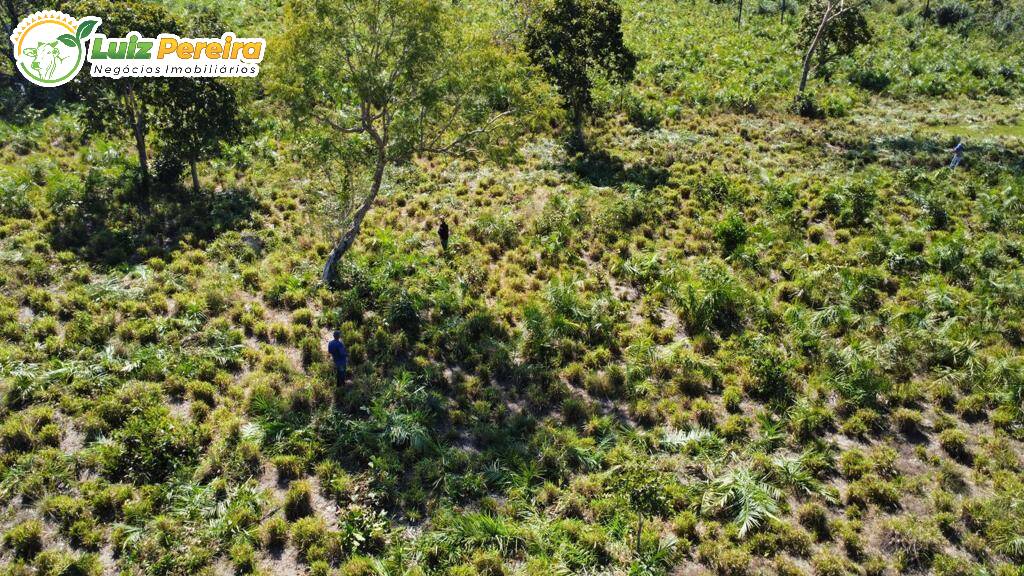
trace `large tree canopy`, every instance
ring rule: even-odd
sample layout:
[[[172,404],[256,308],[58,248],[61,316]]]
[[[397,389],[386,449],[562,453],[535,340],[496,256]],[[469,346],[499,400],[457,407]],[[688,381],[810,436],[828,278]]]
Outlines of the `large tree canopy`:
[[[806,87],[810,75],[825,68],[828,64],[840,56],[852,54],[857,47],[871,41],[871,31],[862,10],[863,6],[868,3],[864,0],[812,0],[803,15],[798,33],[798,41],[804,53],[799,91],[802,95]]]
[[[317,149],[316,164],[329,172],[334,185],[342,186],[338,218],[341,232],[323,269],[323,281],[329,281],[335,261],[354,243],[362,222],[380,191],[386,167],[407,161],[418,153],[471,153],[505,135],[513,111],[525,107],[523,75],[505,72],[520,65],[514,54],[494,44],[486,34],[454,34],[453,20],[467,15],[458,8],[437,0],[293,0],[285,6],[285,35],[275,43],[274,88],[288,104],[299,127],[316,127],[306,134]],[[344,185],[349,179],[337,179],[338,172],[352,173],[352,165],[370,165],[369,184],[359,190]]]
[[[527,49],[532,60],[543,69],[555,84],[570,114],[574,127],[573,139],[576,144],[583,145],[583,125],[586,117],[593,110],[593,75],[602,74],[615,81],[624,82],[632,79],[636,63],[636,56],[624,43],[621,27],[622,15],[616,0],[556,0],[553,4],[546,8],[527,34]]]

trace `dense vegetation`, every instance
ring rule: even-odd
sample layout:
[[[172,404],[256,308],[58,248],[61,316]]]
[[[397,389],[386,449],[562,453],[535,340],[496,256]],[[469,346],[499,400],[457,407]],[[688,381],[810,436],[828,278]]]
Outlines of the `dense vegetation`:
[[[621,0],[622,38],[636,64],[628,83],[587,76],[587,150],[572,151],[573,108],[526,50],[545,5],[468,0],[456,4],[403,0],[421,11],[443,6],[429,41],[475,47],[467,62],[488,62],[486,104],[507,103],[511,121],[475,154],[402,148],[387,168],[358,238],[323,284],[320,275],[355,194],[371,181],[373,151],[357,138],[333,138],[298,112],[296,62],[321,71],[325,62],[272,53],[300,36],[292,26],[315,1],[172,2],[165,15],[187,29],[200,9],[240,34],[270,36],[271,60],[260,78],[215,84],[238,99],[237,137],[201,146],[197,186],[165,144],[194,136],[179,124],[149,136],[152,182],[143,204],[137,139],[90,121],[89,85],[55,95],[22,90],[0,62],[0,573],[17,575],[190,574],[611,574],[1024,575],[1024,93],[1024,6],[1018,1],[880,2],[863,8],[871,40],[818,66],[805,98],[794,100],[801,71],[803,2],[747,2],[741,27],[735,2]],[[336,393],[324,344],[337,326],[350,350],[351,385]],[[956,136],[967,137],[967,159],[957,171],[945,168]],[[434,231],[442,216],[452,225],[452,245],[442,253]]]

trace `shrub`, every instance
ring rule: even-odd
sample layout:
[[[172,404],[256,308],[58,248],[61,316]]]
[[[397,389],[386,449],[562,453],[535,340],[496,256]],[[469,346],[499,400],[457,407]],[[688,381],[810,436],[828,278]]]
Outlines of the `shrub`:
[[[797,514],[800,524],[812,532],[819,541],[829,540],[831,537],[831,528],[828,515],[826,509],[821,505],[817,503],[807,503],[798,510]]]
[[[793,395],[794,391],[792,387],[790,373],[791,363],[778,348],[768,345],[759,345],[753,353],[751,360],[751,375],[755,378],[748,384],[748,392],[753,396],[760,399],[780,403],[787,403]]]
[[[698,536],[697,531],[698,517],[692,512],[688,511],[684,511],[675,516],[672,521],[672,529],[674,534],[679,537],[688,539],[691,541],[696,541]]]
[[[237,571],[242,574],[247,574],[251,573],[256,569],[258,564],[255,551],[252,545],[248,541],[241,540],[234,543],[229,550],[229,556]]]
[[[478,576],[505,576],[506,572],[501,557],[495,552],[481,551],[476,552],[472,559],[472,564]]]
[[[722,396],[723,404],[729,412],[736,413],[740,411],[743,396],[742,391],[738,386],[727,386],[723,391]]]
[[[865,90],[872,92],[879,93],[883,91],[892,83],[892,79],[889,73],[875,63],[869,62],[860,62],[858,66],[848,75],[851,82]]]
[[[324,359],[324,352],[322,351],[320,342],[312,337],[305,337],[300,341],[299,345],[301,353],[301,360],[303,367],[308,368],[314,363]]]
[[[782,557],[777,557],[774,562],[773,565],[775,572],[778,576],[805,576],[806,573],[797,566],[794,562]]]
[[[357,556],[347,560],[339,569],[340,576],[377,576],[381,573],[377,569],[371,558],[363,556]]]
[[[974,421],[982,419],[986,414],[988,407],[988,399],[985,394],[979,393],[974,393],[960,399],[956,404],[956,411],[963,418],[968,421]]]
[[[32,560],[42,549],[42,524],[37,520],[27,520],[15,525],[3,535],[3,546],[12,551],[15,557],[25,560]]]
[[[833,410],[829,407],[804,397],[790,410],[789,425],[793,433],[802,440],[810,440],[820,435],[833,426]]]
[[[935,7],[934,17],[937,24],[944,27],[952,26],[971,17],[972,15],[972,10],[970,6],[961,0],[948,0],[936,8]]]
[[[705,207],[713,206],[729,200],[733,195],[733,184],[727,176],[719,171],[714,171],[705,178],[701,179],[696,190],[696,198],[701,205]]]
[[[943,540],[941,534],[931,521],[919,517],[901,516],[889,520],[883,524],[883,536],[886,549],[898,555],[898,561],[904,566],[910,569],[927,568],[935,555],[941,548]]]
[[[745,576],[749,573],[749,569],[752,559],[750,553],[741,548],[720,548],[706,561],[716,569],[716,573],[722,576]]]
[[[78,498],[66,495],[56,495],[46,499],[42,504],[40,508],[43,513],[48,519],[52,520],[63,527],[69,526],[81,518],[86,512],[86,505],[84,501]]]
[[[914,434],[919,432],[922,421],[922,415],[918,411],[907,408],[899,408],[892,413],[892,419],[898,429],[905,434]]]
[[[511,211],[497,212],[489,210],[480,213],[470,224],[469,233],[471,237],[482,244],[493,243],[505,250],[510,250],[518,244],[521,236],[521,226],[518,220]]]
[[[141,414],[129,418],[124,427],[114,433],[113,442],[102,447],[101,458],[104,473],[110,478],[116,480],[127,479],[133,482],[143,484],[165,481],[172,472],[180,466],[191,463],[199,447],[199,441],[194,427],[171,416],[164,406],[156,406],[148,409]]]
[[[883,429],[884,421],[880,414],[872,408],[860,408],[842,423],[842,429],[843,433],[852,437],[862,438],[873,432]]]
[[[742,216],[734,211],[730,211],[715,225],[714,232],[714,236],[716,240],[721,246],[723,253],[727,255],[732,253],[739,247],[747,241],[749,235],[746,224]]]
[[[969,455],[967,444],[968,439],[966,434],[961,430],[957,428],[949,428],[941,432],[938,439],[940,446],[951,456],[958,459],[963,459]]]
[[[278,481],[285,482],[299,478],[305,473],[305,465],[300,457],[293,455],[280,455],[272,457],[271,461],[277,471]]]
[[[291,526],[290,537],[291,541],[304,559],[309,551],[316,546],[322,546],[327,536],[327,529],[323,520],[314,516],[309,516],[298,520]]]
[[[839,556],[825,549],[814,556],[811,562],[815,576],[846,576],[855,572],[850,562]]]
[[[0,216],[7,218],[29,218],[32,214],[32,207],[28,193],[31,183],[27,178],[15,180],[0,173]]]
[[[738,280],[730,274],[724,266],[710,265],[702,268],[699,282],[689,284],[682,292],[679,303],[680,309],[680,316],[690,332],[698,333],[713,329],[729,333],[739,328],[743,318],[743,314],[747,297]]]
[[[264,522],[260,528],[260,542],[263,548],[270,550],[279,550],[283,548],[288,541],[289,531],[289,526],[287,521],[283,518],[279,516],[275,516]]]
[[[887,481],[872,473],[850,484],[847,491],[847,503],[851,505],[864,506],[870,503],[892,510],[898,509],[900,504],[901,491],[894,483]]]
[[[102,565],[97,557],[92,554],[77,555],[61,550],[48,550],[39,554],[35,560],[36,576],[100,576],[103,571]]]
[[[822,119],[826,116],[817,99],[813,94],[806,92],[797,96],[792,106],[793,112],[805,118],[812,119]]]
[[[309,516],[313,514],[311,488],[309,483],[305,480],[293,482],[289,487],[285,495],[284,508],[285,515],[287,519],[292,521]]]

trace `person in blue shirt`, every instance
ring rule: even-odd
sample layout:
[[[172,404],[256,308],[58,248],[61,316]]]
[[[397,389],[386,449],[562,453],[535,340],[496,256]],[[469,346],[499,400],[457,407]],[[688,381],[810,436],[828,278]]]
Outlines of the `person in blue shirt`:
[[[329,343],[327,349],[333,360],[336,369],[337,385],[340,389],[344,383],[346,375],[348,358],[347,350],[344,344],[341,340],[341,331],[333,331],[333,339]]]
[[[948,150],[954,154],[949,166],[950,169],[954,169],[958,167],[961,163],[964,155],[965,145],[962,137],[953,148]]]

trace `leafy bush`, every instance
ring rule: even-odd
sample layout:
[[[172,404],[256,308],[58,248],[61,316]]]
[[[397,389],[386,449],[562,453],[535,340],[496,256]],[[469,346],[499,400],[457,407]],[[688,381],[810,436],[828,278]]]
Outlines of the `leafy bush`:
[[[37,520],[28,520],[16,524],[3,535],[3,545],[13,553],[15,557],[25,560],[31,560],[42,551],[42,524]]]
[[[303,481],[296,481],[291,483],[285,495],[284,506],[284,512],[287,519],[292,521],[309,516],[313,514],[311,491],[310,483]]]
[[[32,214],[32,206],[29,195],[30,183],[26,178],[17,178],[0,172],[0,217],[11,218],[29,218]]]
[[[884,541],[888,550],[898,555],[898,560],[908,569],[927,568],[936,554],[941,548],[943,540],[937,528],[929,521],[914,517],[902,516],[887,521],[884,525]]]
[[[715,238],[721,246],[722,250],[725,255],[730,254],[747,241],[749,234],[745,222],[742,216],[734,211],[730,211],[715,225],[714,232]]]
[[[956,428],[952,428],[942,431],[939,435],[939,444],[947,453],[956,458],[965,458],[969,453],[967,445],[967,436],[963,431]]]
[[[741,325],[747,298],[746,294],[736,278],[722,265],[708,265],[701,269],[700,281],[691,283],[684,288],[679,300],[680,315],[690,332],[698,333],[713,329],[726,332],[737,330]]]
[[[272,550],[281,550],[287,542],[289,534],[289,527],[287,521],[283,518],[278,516],[268,520],[261,525],[260,532],[260,543],[265,549]]]
[[[141,484],[165,481],[179,467],[191,464],[199,448],[199,442],[196,432],[190,424],[184,423],[173,417],[162,407],[153,407],[140,414],[130,417],[123,427],[114,432],[112,442],[101,447],[101,459],[104,472],[109,478],[116,480],[124,479]]]
[[[960,0],[947,0],[934,9],[934,17],[937,24],[941,26],[951,26],[966,20],[972,16],[972,9],[967,3]]]

